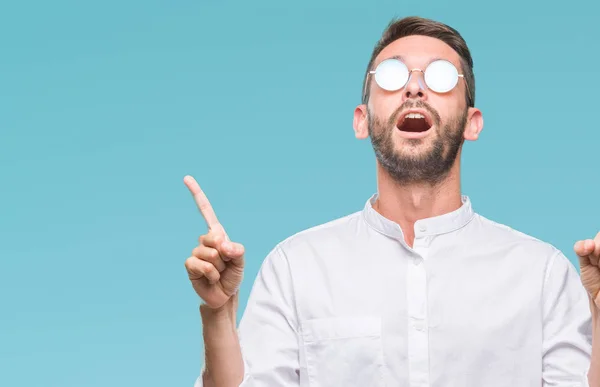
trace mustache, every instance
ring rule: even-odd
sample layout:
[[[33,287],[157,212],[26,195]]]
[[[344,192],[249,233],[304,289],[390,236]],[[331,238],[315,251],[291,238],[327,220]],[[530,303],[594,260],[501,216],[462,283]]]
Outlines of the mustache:
[[[417,108],[426,110],[431,116],[434,123],[439,124],[441,120],[440,116],[437,111],[425,102],[420,100],[416,101],[409,100],[405,102],[390,116],[388,124],[395,126],[398,121],[399,116],[406,110],[411,109]]]

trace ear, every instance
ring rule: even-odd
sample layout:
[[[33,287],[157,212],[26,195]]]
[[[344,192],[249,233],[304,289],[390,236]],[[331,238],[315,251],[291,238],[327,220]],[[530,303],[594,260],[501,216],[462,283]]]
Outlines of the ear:
[[[354,113],[353,125],[356,138],[360,139],[364,139],[368,138],[369,133],[368,132],[368,111],[366,105],[363,104],[356,107]]]
[[[480,110],[475,108],[469,108],[467,124],[464,132],[464,136],[465,140],[473,141],[477,140],[483,128],[483,118],[482,114]]]

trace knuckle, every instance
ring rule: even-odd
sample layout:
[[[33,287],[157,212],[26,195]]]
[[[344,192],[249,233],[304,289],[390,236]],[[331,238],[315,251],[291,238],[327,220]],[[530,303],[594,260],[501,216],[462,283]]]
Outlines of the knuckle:
[[[205,234],[201,235],[198,239],[199,243],[203,245],[206,244],[207,239],[209,236],[208,234]]]
[[[219,257],[219,252],[215,249],[211,249],[213,248],[209,249],[208,248],[207,254],[207,258],[213,261],[218,259]]]
[[[213,236],[212,240],[215,245],[217,245],[223,242],[223,235],[220,233],[215,232],[214,236]]]
[[[220,276],[220,275],[217,269],[211,264],[207,262],[204,268],[203,274],[211,279],[217,280]]]
[[[194,257],[191,257],[186,260],[184,266],[185,264],[186,271],[190,274],[198,275],[198,274],[202,275],[206,275],[206,267],[204,266],[202,261],[200,261]]]
[[[201,246],[196,246],[192,251],[191,255],[195,257],[200,257],[201,253]]]
[[[199,267],[201,272],[206,275],[210,273],[212,270],[213,266],[210,262],[204,261],[200,261],[199,263]]]

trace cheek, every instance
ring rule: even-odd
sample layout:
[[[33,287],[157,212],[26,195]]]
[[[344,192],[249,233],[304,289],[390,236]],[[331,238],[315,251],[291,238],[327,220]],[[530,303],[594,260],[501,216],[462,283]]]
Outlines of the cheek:
[[[371,104],[369,111],[373,114],[380,120],[387,122],[396,112],[396,111],[400,106],[397,102],[390,98],[380,98],[377,100],[372,100]]]
[[[450,100],[447,98],[430,98],[428,102],[429,106],[437,113],[441,124],[443,125],[459,117],[463,109],[454,99]]]

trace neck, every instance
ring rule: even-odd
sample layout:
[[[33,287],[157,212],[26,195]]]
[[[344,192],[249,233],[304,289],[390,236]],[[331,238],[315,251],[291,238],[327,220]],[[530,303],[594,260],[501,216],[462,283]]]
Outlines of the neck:
[[[401,227],[407,244],[412,247],[414,240],[414,225],[417,220],[438,216],[458,209],[462,204],[458,159],[444,180],[434,185],[425,183],[402,185],[396,181],[377,163],[378,198],[373,207],[384,217],[396,223]]]

